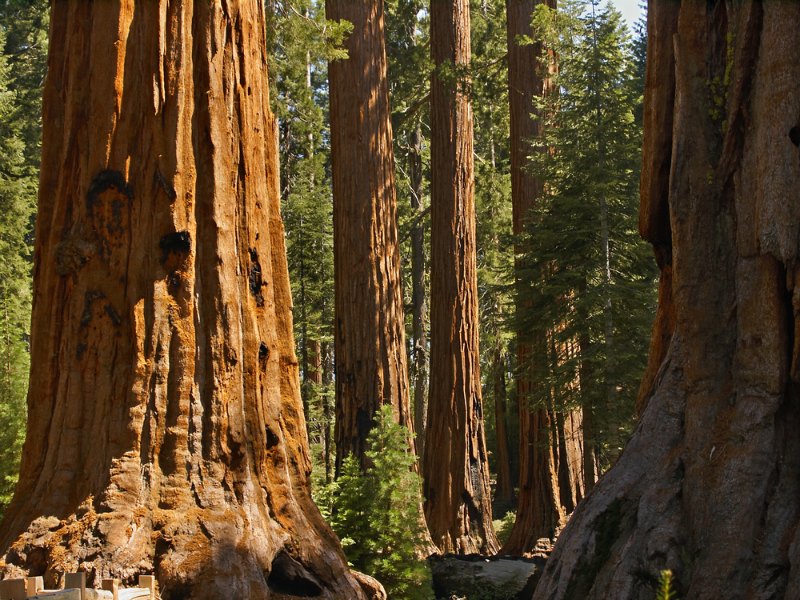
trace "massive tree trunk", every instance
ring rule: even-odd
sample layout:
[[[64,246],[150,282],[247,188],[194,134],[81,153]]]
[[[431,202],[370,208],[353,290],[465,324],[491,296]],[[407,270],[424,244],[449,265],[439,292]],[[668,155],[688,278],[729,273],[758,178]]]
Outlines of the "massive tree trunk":
[[[652,585],[660,569],[673,569],[679,597],[686,599],[800,598],[800,440],[796,434],[800,425],[800,360],[798,243],[800,218],[800,3],[746,1],[740,2],[650,2],[645,118],[646,132],[642,187],[642,232],[660,248],[662,270],[671,268],[671,298],[662,298],[662,311],[674,310],[674,330],[634,436],[616,465],[601,479],[562,533],[534,597],[538,598],[613,598],[622,600],[652,596]]]
[[[426,450],[423,470],[424,478],[425,512],[433,541],[442,552],[473,553],[492,553],[498,549],[492,525],[488,459],[483,425],[479,359],[479,342],[476,244],[473,163],[473,120],[467,80],[463,71],[470,63],[470,27],[468,0],[433,0],[431,4],[431,53],[436,70],[431,81],[432,192],[431,207],[431,374]]]
[[[518,337],[517,350],[518,375],[516,383],[518,403],[520,468],[517,516],[512,534],[503,549],[503,553],[520,554],[533,550],[538,538],[553,536],[556,529],[564,523],[568,513],[580,498],[583,486],[583,477],[574,475],[570,468],[581,464],[581,443],[574,443],[575,433],[570,425],[581,420],[580,414],[557,415],[555,411],[546,407],[530,408],[529,397],[536,383],[527,374],[529,362],[549,362],[547,325],[543,324],[538,330],[527,335],[530,341]],[[520,37],[534,38],[531,23],[535,7],[541,3],[555,10],[556,0],[506,0],[507,27],[513,232],[517,237],[525,232],[529,215],[543,191],[543,182],[532,173],[529,158],[535,151],[534,141],[542,136],[542,123],[536,103],[551,87],[541,64],[542,44],[525,44]],[[525,267],[525,247],[517,247],[515,266],[518,282]],[[524,303],[517,307],[518,311],[525,311]]]
[[[5,574],[25,572],[51,580],[62,571],[87,570],[90,581],[110,574],[130,581],[139,572],[156,572],[163,598],[365,597],[310,497],[308,482],[310,467],[292,335],[291,304],[280,214],[274,121],[268,105],[263,5],[260,1],[196,2],[73,1],[53,2],[48,80],[45,89],[43,151],[37,228],[28,433],[18,490],[0,529]]]
[[[409,392],[396,213],[396,199],[385,46],[383,0],[326,0],[327,19],[345,19],[355,26],[345,45],[349,58],[331,62],[329,66],[334,209],[335,294],[336,426],[337,471],[346,455],[353,453],[364,462],[365,443],[377,409],[383,404],[391,404],[396,421],[413,431],[412,417],[409,408]]]

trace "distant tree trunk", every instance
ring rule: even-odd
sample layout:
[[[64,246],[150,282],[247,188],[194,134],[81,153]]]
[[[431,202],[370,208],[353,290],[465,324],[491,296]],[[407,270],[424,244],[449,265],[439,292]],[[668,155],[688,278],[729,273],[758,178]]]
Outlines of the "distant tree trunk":
[[[323,416],[323,456],[325,472],[325,482],[330,484],[333,479],[333,435],[334,419],[333,400],[329,395],[333,379],[332,357],[330,355],[329,343],[322,343],[321,348],[322,370],[322,383],[325,387],[325,393],[322,398]]]
[[[602,598],[629,599],[650,597],[660,569],[671,569],[680,599],[800,598],[800,437],[800,319],[800,274],[797,239],[800,228],[800,39],[800,4],[792,2],[649,2],[641,231],[657,248],[663,273],[671,284],[671,298],[662,293],[659,317],[673,316],[673,332],[665,352],[661,341],[653,341],[655,355],[664,354],[656,376],[652,378],[639,425],[623,454],[576,511],[558,541],[534,596],[541,599]],[[668,328],[656,327],[654,335],[663,337]]]
[[[462,69],[470,63],[470,27],[468,0],[434,0],[431,4],[431,54],[436,69],[431,82],[432,196],[431,201],[431,373],[426,450],[423,471],[424,477],[425,513],[433,540],[441,552],[472,553],[494,553],[498,548],[493,529],[487,453],[483,424],[479,359],[476,245],[473,164],[473,124],[470,98]]]
[[[335,283],[336,306],[335,349],[336,371],[336,465],[338,471],[345,456],[354,453],[363,463],[366,439],[378,406],[391,404],[396,421],[413,432],[412,417],[409,408],[409,392],[396,213],[396,199],[386,63],[383,0],[326,0],[327,19],[345,19],[353,24],[354,29],[345,44],[349,57],[329,64],[332,163],[333,167]]]
[[[415,219],[411,234],[412,254],[412,298],[413,314],[412,327],[414,342],[413,356],[414,360],[414,398],[415,402],[414,423],[416,431],[416,445],[420,465],[423,461],[425,436],[425,429],[428,401],[428,342],[427,331],[428,309],[425,279],[426,266],[425,245],[424,209],[422,202],[423,193],[422,136],[421,125],[419,121],[412,135],[412,145],[409,152],[411,187],[411,206]]]
[[[139,572],[156,572],[163,599],[273,598],[292,589],[327,598],[365,597],[348,570],[337,541],[310,499],[308,476],[310,468],[292,333],[291,301],[280,216],[275,126],[269,103],[262,1],[158,2],[106,1],[52,3],[49,73],[45,91],[43,149],[35,260],[35,293],[31,347],[32,365],[28,431],[19,486],[0,529],[5,574],[44,575],[52,587],[55,572],[87,570],[90,580],[111,574],[129,581]]]
[[[580,462],[582,445],[574,443],[574,430],[563,427],[582,421],[579,414],[559,415],[545,407],[532,409],[529,405],[529,397],[535,384],[526,373],[528,364],[534,361],[543,363],[549,361],[547,328],[532,333],[533,342],[517,339],[517,388],[520,440],[519,496],[516,522],[512,534],[503,549],[503,553],[520,554],[531,551],[539,537],[552,537],[580,496],[583,483],[569,469]],[[513,224],[513,233],[518,236],[524,233],[529,215],[543,191],[543,182],[531,172],[529,158],[535,152],[534,141],[542,136],[542,123],[537,114],[536,99],[547,93],[550,85],[540,63],[542,48],[541,43],[527,44],[521,42],[520,37],[533,38],[531,22],[535,8],[539,3],[555,9],[557,0],[506,0],[510,119],[510,140]],[[524,248],[518,248],[515,266],[518,282],[524,267]],[[524,303],[516,310],[525,311]],[[569,444],[566,437],[568,433],[571,437]]]
[[[513,483],[511,477],[511,471],[507,424],[506,397],[506,357],[503,352],[503,345],[498,341],[493,354],[492,365],[492,375],[495,416],[495,432],[497,443],[496,461],[497,469],[496,499],[499,503],[509,506],[513,503],[514,497]]]

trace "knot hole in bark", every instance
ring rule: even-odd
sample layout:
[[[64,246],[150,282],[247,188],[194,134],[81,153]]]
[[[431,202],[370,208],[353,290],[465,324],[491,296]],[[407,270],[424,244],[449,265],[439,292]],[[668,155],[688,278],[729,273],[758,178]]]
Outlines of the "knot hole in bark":
[[[160,262],[168,273],[168,288],[171,294],[175,294],[179,288],[181,283],[181,278],[180,271],[185,268],[186,264],[191,252],[191,234],[187,231],[183,230],[163,235],[159,241],[159,247],[161,251],[161,257]]]
[[[263,306],[264,302],[264,298],[262,292],[263,285],[265,285],[262,279],[262,272],[258,254],[255,248],[250,248],[249,251],[250,264],[248,272],[249,288],[255,299],[258,307]]]
[[[270,590],[277,594],[284,594],[299,597],[306,597],[311,598],[319,596],[322,592],[322,587],[319,581],[299,562],[290,556],[286,551],[282,550],[275,558],[272,563],[270,572],[267,578],[267,584]]]
[[[191,234],[184,230],[175,232],[162,236],[159,242],[159,247],[161,251],[161,263],[168,271],[172,271],[180,267],[189,255],[191,250]]]

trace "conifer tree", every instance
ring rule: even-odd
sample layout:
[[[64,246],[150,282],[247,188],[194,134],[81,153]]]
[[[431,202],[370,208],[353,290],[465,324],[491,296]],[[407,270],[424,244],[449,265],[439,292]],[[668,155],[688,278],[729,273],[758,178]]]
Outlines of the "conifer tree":
[[[9,89],[12,78],[5,42],[4,30],[0,26],[0,48],[5,49],[0,55],[0,516],[11,498],[17,478],[26,415],[25,402],[27,387],[29,359],[27,341],[30,330],[31,277],[30,246],[31,219],[35,209],[35,182],[27,171],[23,138],[24,123],[16,111],[17,94]]]
[[[544,200],[533,209],[526,242],[531,253],[522,293],[531,303],[531,311],[523,322],[529,330],[541,323],[561,324],[554,332],[550,361],[529,366],[534,378],[547,382],[533,402],[545,403],[550,392],[560,407],[579,406],[597,427],[591,436],[585,431],[585,446],[595,446],[605,468],[616,457],[630,427],[640,377],[645,365],[648,333],[655,300],[654,285],[656,275],[649,252],[637,234],[639,129],[634,117],[639,99],[630,41],[618,11],[594,1],[588,6],[566,1],[549,42],[559,56],[558,95],[548,97],[545,114],[549,115],[545,135],[540,143],[551,149],[551,154],[536,154],[535,167],[546,183]],[[540,24],[554,23],[542,10]]]
[[[42,1],[7,0],[0,4],[0,359],[0,377],[0,518],[4,507],[10,500],[17,477],[21,447],[24,436],[29,355],[27,340],[30,331],[32,228],[36,204],[41,127],[41,93],[46,66],[48,11],[47,3]]]

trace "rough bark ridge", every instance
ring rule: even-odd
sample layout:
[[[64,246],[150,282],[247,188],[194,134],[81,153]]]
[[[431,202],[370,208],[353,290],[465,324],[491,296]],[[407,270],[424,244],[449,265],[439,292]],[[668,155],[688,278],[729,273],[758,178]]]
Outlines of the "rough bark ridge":
[[[581,419],[580,413],[559,415],[545,407],[532,410],[527,400],[535,384],[525,374],[527,364],[532,360],[548,361],[547,332],[542,331],[531,336],[536,338],[532,345],[520,339],[517,345],[517,362],[519,369],[516,384],[517,389],[519,428],[519,500],[514,528],[502,551],[511,554],[521,554],[531,551],[540,537],[552,537],[582,496],[583,486],[581,443],[575,443],[575,432],[563,427]],[[543,189],[542,182],[530,171],[529,158],[534,151],[533,141],[542,135],[541,121],[537,117],[536,99],[548,92],[548,80],[543,75],[540,63],[542,44],[521,44],[519,36],[534,37],[531,22],[536,5],[543,4],[555,10],[556,0],[506,0],[510,121],[510,139],[513,229],[515,235],[524,234],[528,217]],[[518,273],[524,269],[524,248],[518,248],[514,266]]]
[[[277,149],[268,97],[263,5],[257,0],[141,2],[53,2],[48,80],[45,88],[43,153],[36,247],[29,425],[18,489],[0,529],[5,574],[43,575],[51,586],[58,572],[86,569],[91,581],[110,574],[130,582],[138,572],[156,571],[163,599],[194,598],[367,597],[348,570],[337,541],[310,499],[308,480],[310,467],[292,334],[291,303],[279,208]]]
[[[347,19],[355,28],[345,44],[349,59],[330,62],[329,68],[332,162],[333,170],[336,313],[335,349],[336,365],[336,424],[337,472],[345,456],[352,452],[363,460],[366,438],[372,426],[375,413],[382,404],[391,404],[397,422],[414,432],[409,406],[409,392],[396,213],[396,199],[385,46],[383,0],[326,0],[326,14],[329,19]]]
[[[800,233],[800,4],[792,2],[666,2],[650,1],[648,71],[645,114],[649,144],[645,145],[643,214],[654,215],[652,228],[643,228],[656,243],[664,241],[652,231],[671,231],[673,334],[637,430],[622,456],[577,510],[559,539],[534,598],[595,598],[636,599],[650,597],[658,569],[673,569],[681,599],[800,598],[800,456],[798,387],[800,367],[798,240]],[[673,74],[675,86],[663,85]],[[668,203],[669,227],[663,221]]]
[[[443,552],[492,554],[498,547],[492,525],[487,449],[484,435],[479,360],[476,245],[473,164],[473,125],[472,112],[464,69],[470,63],[470,27],[468,0],[434,0],[431,4],[431,54],[436,67],[431,84],[432,197],[431,204],[431,380],[424,463],[425,514],[434,544]]]

